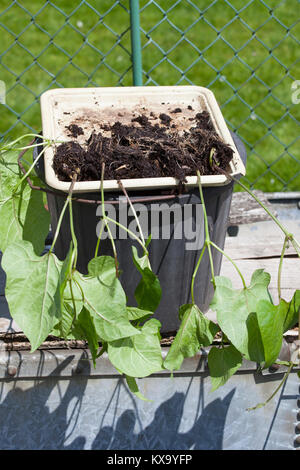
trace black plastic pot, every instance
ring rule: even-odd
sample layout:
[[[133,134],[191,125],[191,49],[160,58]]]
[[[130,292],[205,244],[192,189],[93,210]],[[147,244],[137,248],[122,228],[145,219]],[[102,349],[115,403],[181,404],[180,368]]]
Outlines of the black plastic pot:
[[[162,324],[161,333],[172,332],[177,330],[180,324],[178,316],[179,306],[191,302],[190,286],[192,277],[204,239],[204,220],[199,209],[201,202],[198,189],[194,188],[187,193],[168,200],[159,200],[161,193],[130,192],[129,196],[133,202],[136,197],[150,197],[158,199],[143,203],[148,213],[146,217],[150,218],[150,210],[151,204],[162,204],[162,218],[175,203],[179,212],[186,210],[186,205],[190,205],[191,214],[189,220],[191,230],[200,234],[200,241],[197,248],[187,249],[192,247],[190,237],[184,236],[180,239],[176,239],[176,227],[172,218],[170,224],[170,237],[166,239],[152,239],[149,246],[150,262],[153,270],[159,278],[162,290],[162,298],[159,306],[155,314]],[[99,222],[101,213],[100,206],[96,215],[97,205],[74,201],[73,208],[74,227],[78,243],[78,262],[77,267],[80,272],[86,273],[88,262],[93,258],[97,241],[96,227]],[[223,249],[224,245],[233,189],[233,181],[226,185],[213,187],[204,187],[203,191],[208,219],[211,240]],[[140,279],[140,275],[135,268],[132,259],[132,245],[136,246],[139,251],[139,245],[132,238],[122,239],[117,237],[115,241],[121,273],[120,280],[128,298],[128,305],[136,305],[134,293]],[[206,251],[197,274],[194,285],[195,301],[203,312],[207,311],[213,294],[210,265],[207,251]],[[71,238],[69,226],[69,216],[66,211],[55,247],[55,254],[61,259],[65,258],[69,249]],[[66,194],[62,195],[47,194],[48,204],[51,217],[52,233],[56,230],[58,219],[65,202]],[[110,239],[101,240],[99,255],[112,255],[112,249]],[[239,138],[232,133],[235,144],[245,165],[247,157],[245,147]],[[213,249],[213,259],[215,275],[220,273],[222,255]],[[116,201],[121,193],[105,193],[105,200]],[[80,194],[80,198],[100,200],[100,194]],[[43,179],[43,161],[41,160],[36,171]],[[114,204],[117,220],[119,220],[119,206]],[[41,149],[35,148],[34,153],[35,159]],[[162,227],[158,227],[161,235]]]

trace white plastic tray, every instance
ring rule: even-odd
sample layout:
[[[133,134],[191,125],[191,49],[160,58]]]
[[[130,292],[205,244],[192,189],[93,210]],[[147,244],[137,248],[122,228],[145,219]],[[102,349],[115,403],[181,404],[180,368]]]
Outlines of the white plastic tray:
[[[184,130],[194,125],[188,118],[204,110],[208,111],[216,130],[226,143],[230,145],[234,152],[230,167],[232,175],[240,174],[245,175],[245,167],[238,153],[213,93],[208,88],[193,86],[162,86],[146,87],[109,87],[87,88],[63,88],[49,90],[42,94],[40,102],[41,106],[43,135],[47,138],[62,141],[74,140],[83,145],[93,131],[103,132],[100,126],[118,121],[125,124],[132,124],[131,119],[141,114],[149,116],[151,111],[156,115],[163,113],[169,114],[174,108],[178,107],[182,108],[182,113],[170,114],[178,130]],[[123,179],[123,184],[127,189],[142,190],[175,187],[179,181],[170,177],[157,178]],[[52,166],[54,153],[54,148],[51,147],[45,151],[45,176],[46,182],[50,187],[67,193],[71,183],[60,181],[57,177]],[[96,192],[100,191],[100,181],[75,182],[74,193]],[[208,175],[201,178],[202,184],[206,186],[220,186],[229,183],[225,175]],[[83,129],[85,135],[80,135],[76,139],[68,136],[69,131],[65,128],[71,124],[76,124]],[[114,191],[120,189],[116,180],[104,180],[104,189]],[[187,186],[197,186],[197,176],[187,176]],[[192,110],[188,110],[188,106],[192,106]]]

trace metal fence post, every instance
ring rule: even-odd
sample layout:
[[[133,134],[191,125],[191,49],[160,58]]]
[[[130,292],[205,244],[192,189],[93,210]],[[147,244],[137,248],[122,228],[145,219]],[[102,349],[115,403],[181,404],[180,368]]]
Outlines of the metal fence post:
[[[141,48],[140,31],[139,4],[139,0],[130,0],[130,12],[131,34],[131,48],[132,54],[133,76],[133,82],[134,86],[139,86],[143,85],[142,70],[142,55]]]

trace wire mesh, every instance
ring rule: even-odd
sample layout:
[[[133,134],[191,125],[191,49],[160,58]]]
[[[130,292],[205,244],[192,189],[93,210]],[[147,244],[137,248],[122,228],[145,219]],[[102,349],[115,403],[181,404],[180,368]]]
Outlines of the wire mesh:
[[[300,91],[297,95],[297,81],[300,77],[299,55],[300,29],[300,0],[193,0],[140,0],[140,23],[144,85],[176,85],[193,84],[208,87],[214,92],[229,127],[242,138],[248,152],[247,177],[243,180],[251,186],[266,191],[300,190],[300,156],[299,143]],[[130,38],[130,12],[129,1],[101,1],[97,0],[70,2],[66,0],[54,1],[36,0],[10,1],[0,0],[0,79],[6,84],[6,101],[1,106],[0,132],[4,136],[22,132],[26,128],[36,131],[40,129],[39,97],[45,90],[56,87],[117,86],[132,85],[132,62]]]

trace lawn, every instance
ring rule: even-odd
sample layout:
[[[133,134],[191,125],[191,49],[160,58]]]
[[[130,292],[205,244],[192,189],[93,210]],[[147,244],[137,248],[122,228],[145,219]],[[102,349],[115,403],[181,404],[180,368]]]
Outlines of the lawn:
[[[230,5],[226,0],[161,1],[140,0],[143,56],[144,83],[161,85],[188,84],[207,86],[214,92],[229,126],[244,140],[248,151],[247,180],[257,188],[265,191],[300,190],[300,162],[299,135],[300,105],[291,104],[291,84],[300,77],[299,54],[299,0],[266,0],[268,2],[232,0]],[[7,90],[6,105],[1,108],[0,134],[14,136],[26,131],[26,125],[37,132],[41,131],[39,96],[46,89],[60,87],[132,85],[128,1],[121,2],[93,0],[86,2],[61,0],[53,2],[23,0],[17,3],[0,0],[0,79],[6,83]]]

